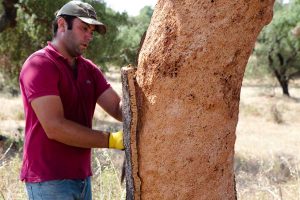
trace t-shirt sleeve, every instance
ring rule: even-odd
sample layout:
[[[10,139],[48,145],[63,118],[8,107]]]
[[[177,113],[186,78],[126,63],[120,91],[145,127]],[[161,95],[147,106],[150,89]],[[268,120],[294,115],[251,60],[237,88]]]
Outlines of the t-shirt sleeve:
[[[30,57],[24,64],[20,76],[20,82],[24,90],[24,92],[29,102],[38,97],[50,95],[59,95],[58,85],[59,77],[59,72],[57,68],[54,63],[53,63],[47,58],[41,55],[37,55]]]

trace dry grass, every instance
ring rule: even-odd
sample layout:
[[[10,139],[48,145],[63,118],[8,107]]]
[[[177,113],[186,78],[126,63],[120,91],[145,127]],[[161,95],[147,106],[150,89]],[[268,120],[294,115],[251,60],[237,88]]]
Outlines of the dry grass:
[[[93,199],[98,200],[120,200],[125,199],[126,195],[125,185],[120,182],[121,165],[120,161],[122,162],[123,158],[123,154],[119,152],[114,152],[110,150],[105,149],[101,150],[98,149],[93,151],[93,170],[94,175],[92,178],[92,183]],[[21,151],[16,153],[6,154],[5,157],[0,158],[0,200],[22,200],[27,199],[25,188],[24,184],[19,180],[19,175],[21,164],[21,157],[20,159]],[[16,148],[15,150],[11,150],[11,152],[16,152]]]
[[[0,120],[23,120],[24,118],[22,101],[20,101],[20,97],[13,97],[2,95],[0,95],[1,108],[0,113]]]
[[[279,87],[273,86],[263,87],[259,85],[244,85],[242,89],[241,97],[239,121],[237,128],[237,138],[235,148],[236,153],[235,158],[235,171],[237,187],[238,199],[249,200],[267,200],[271,199],[278,200],[296,200],[300,199],[300,186],[299,165],[300,157],[299,153],[300,139],[300,120],[299,116],[300,112],[300,88],[295,84],[289,89],[293,98],[288,98],[281,95],[281,91]]]
[[[8,159],[4,162],[0,162],[0,200],[22,200],[26,199],[25,187],[23,183],[19,180],[20,162],[21,160],[18,154],[16,154]]]
[[[300,199],[299,159],[300,135],[300,89],[295,83],[290,89],[291,95],[295,98],[290,98],[282,97],[281,92],[274,82],[250,82],[245,81],[241,95],[239,122],[237,128],[237,138],[235,148],[236,153],[235,158],[235,166],[236,184],[238,199],[245,200],[296,200]],[[125,186],[120,184],[120,173],[124,155],[122,152],[110,150],[103,150],[97,149],[93,151],[93,165],[94,175],[92,180],[93,184],[93,194],[95,200],[117,200],[125,198]],[[0,199],[11,200],[25,199],[25,192],[23,183],[18,180],[20,164],[20,153],[14,154],[9,152],[3,157],[5,150],[9,149],[11,142],[7,142],[3,145],[0,140],[0,185]],[[21,99],[7,96],[0,96],[0,104],[5,106],[0,111],[0,134],[9,135],[19,135],[23,132],[24,122],[21,114],[23,111]],[[93,122],[93,126],[98,129],[107,130],[118,130],[122,128],[121,124],[107,115],[99,108],[97,108]],[[119,73],[114,72],[106,75],[118,92],[121,93],[120,77]]]
[[[12,97],[9,95],[1,94],[0,97],[0,103],[1,107],[0,112],[0,135],[4,135],[4,136],[17,138],[21,137],[21,133],[23,132],[24,126],[24,113],[23,108],[22,101],[20,97]]]
[[[103,149],[96,149],[92,152],[94,153],[93,159],[93,163],[94,175],[92,180],[93,182],[93,199],[105,200],[110,199],[121,200],[126,198],[126,192],[125,185],[121,183],[121,171],[122,165],[124,158],[123,152],[113,150]]]

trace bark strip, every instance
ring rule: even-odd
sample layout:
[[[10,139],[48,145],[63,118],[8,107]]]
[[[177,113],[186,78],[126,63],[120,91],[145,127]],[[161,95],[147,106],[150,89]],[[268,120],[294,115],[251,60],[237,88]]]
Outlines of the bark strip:
[[[135,85],[135,73],[136,69],[131,67],[123,67],[121,71],[122,86],[123,96],[122,103],[123,111],[122,109],[123,115],[123,122],[124,140],[126,160],[126,169],[125,167],[126,175],[126,200],[140,200],[140,187],[141,183],[138,174],[138,163],[137,140],[137,119],[138,121]]]

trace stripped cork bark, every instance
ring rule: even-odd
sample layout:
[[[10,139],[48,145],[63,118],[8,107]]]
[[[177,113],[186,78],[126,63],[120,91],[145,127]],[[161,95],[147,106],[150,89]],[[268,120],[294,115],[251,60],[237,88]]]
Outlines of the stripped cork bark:
[[[125,170],[126,174],[126,188],[127,192],[126,197],[127,200],[140,200],[140,179],[138,175],[138,164],[137,141],[137,123],[138,117],[135,86],[135,73],[136,69],[132,67],[123,67],[121,71],[122,86],[123,96],[122,102],[123,122],[124,142],[125,148],[126,162],[126,166]]]
[[[127,164],[126,170],[127,186],[127,199],[160,200],[178,199],[183,200],[232,200],[237,198],[235,189],[234,170],[233,166],[234,156],[235,132],[238,119],[240,91],[245,68],[257,37],[263,26],[270,22],[272,18],[274,0],[203,0],[199,1],[191,0],[158,0],[138,58],[138,66],[137,71],[127,68],[122,70],[124,127]]]
[[[139,55],[136,76],[136,90],[138,102],[138,161],[139,169],[138,173],[141,181],[140,198],[144,200],[171,200],[175,199],[184,200],[231,200],[236,199],[233,162],[234,158],[235,131],[238,119],[240,91],[246,65],[258,35],[262,28],[271,21],[274,0],[158,0]]]

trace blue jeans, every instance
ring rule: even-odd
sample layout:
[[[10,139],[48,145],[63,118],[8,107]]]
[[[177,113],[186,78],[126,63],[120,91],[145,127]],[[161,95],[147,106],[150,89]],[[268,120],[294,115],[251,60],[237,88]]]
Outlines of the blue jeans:
[[[29,200],[92,200],[91,185],[91,181],[89,176],[88,178],[84,179],[70,179],[58,180],[48,181],[36,183],[29,183],[27,182],[25,183]]]

